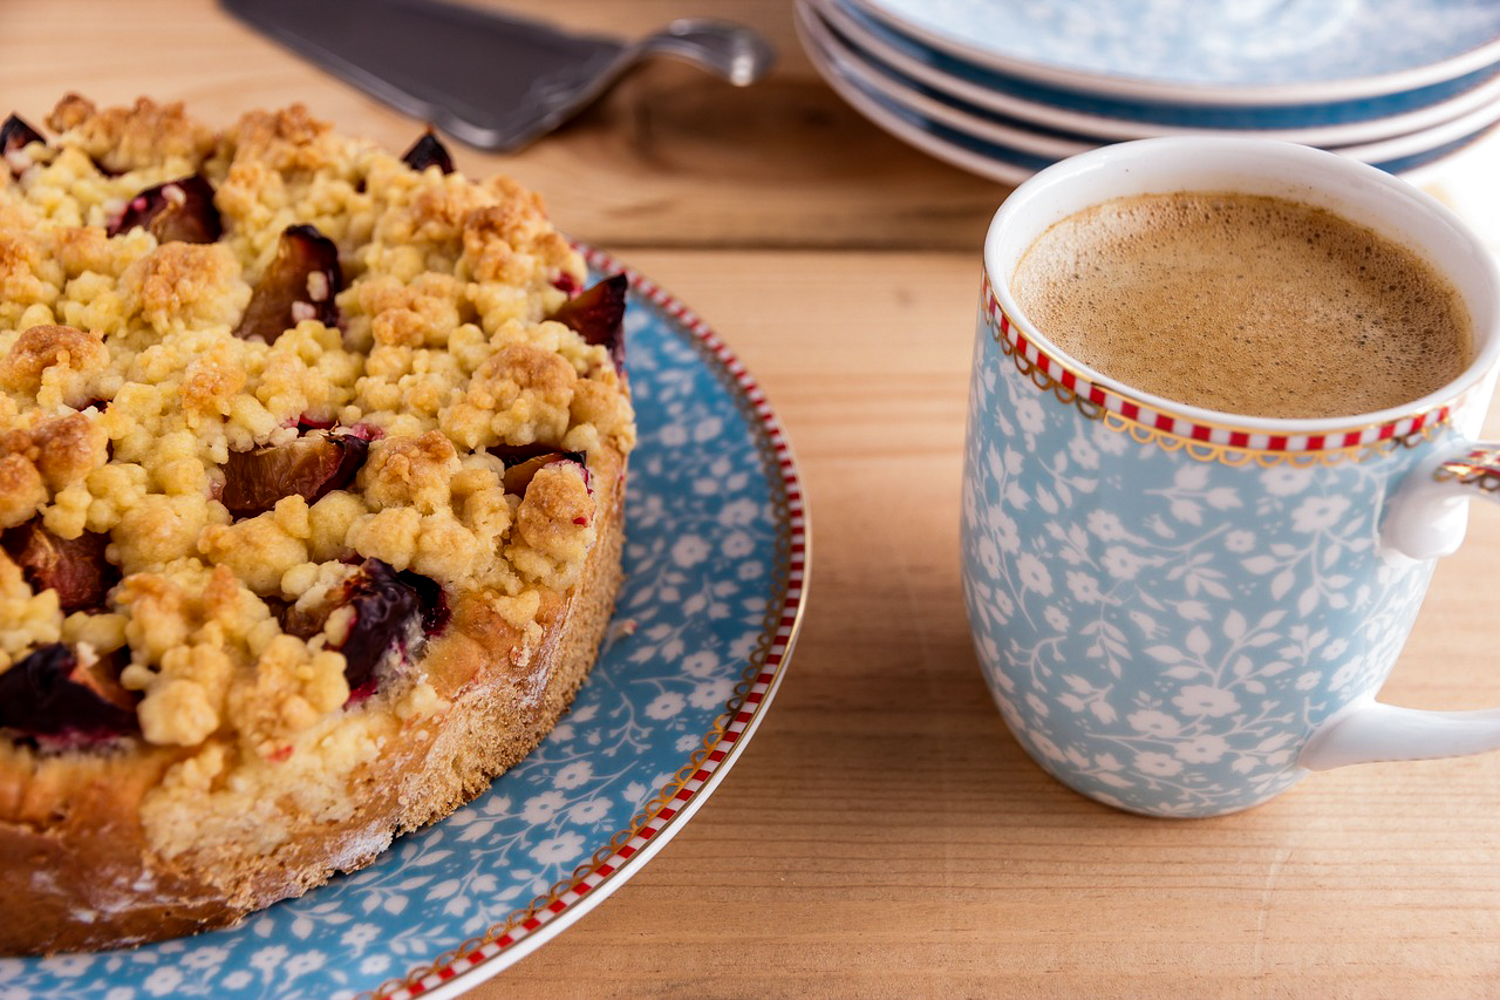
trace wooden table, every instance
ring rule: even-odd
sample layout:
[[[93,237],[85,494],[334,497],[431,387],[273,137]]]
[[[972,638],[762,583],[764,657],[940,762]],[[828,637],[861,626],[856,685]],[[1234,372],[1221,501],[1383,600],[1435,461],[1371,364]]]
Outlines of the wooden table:
[[[574,26],[640,34],[686,12],[734,18],[764,29],[780,46],[783,62],[767,83],[738,91],[679,64],[652,64],[563,132],[509,159],[456,148],[460,168],[473,175],[503,170],[543,192],[565,231],[614,252],[680,296],[710,321],[756,374],[790,432],[812,504],[814,547],[810,604],[789,674],[766,721],[724,785],[650,865],[575,927],[469,995],[473,997],[791,997],[1184,996],[1447,997],[1500,995],[1500,757],[1358,767],[1314,776],[1292,793],[1250,813],[1211,821],[1160,822],[1119,814],[1080,798],[1043,776],[1006,732],[979,675],[960,601],[957,516],[967,373],[982,232],[1007,190],[937,163],[890,138],[843,105],[814,74],[795,41],[789,0],[526,0],[509,5]],[[301,101],[342,128],[403,149],[417,126],[254,35],[202,0],[6,0],[0,7],[0,103],[39,120],[67,88],[113,104],[141,94],[184,100],[202,119],[228,125],[243,109]],[[1468,546],[1442,564],[1420,623],[1385,694],[1397,704],[1452,709],[1500,705],[1495,643],[1500,512],[1476,509]]]

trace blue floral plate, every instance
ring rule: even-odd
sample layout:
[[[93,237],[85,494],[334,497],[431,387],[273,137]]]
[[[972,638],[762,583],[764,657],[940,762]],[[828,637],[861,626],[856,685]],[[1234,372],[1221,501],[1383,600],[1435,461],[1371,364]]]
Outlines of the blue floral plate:
[[[971,120],[977,109],[947,100],[948,107],[940,120],[922,90],[901,91],[881,86],[858,71],[858,66],[823,47],[817,36],[820,24],[816,12],[805,4],[796,5],[796,26],[807,56],[826,82],[854,109],[885,131],[934,157],[975,174],[1013,186],[1062,158],[1052,148],[1078,139],[1065,133],[1027,128],[1020,122],[1004,123],[1004,139],[1000,122]],[[1439,126],[1385,141],[1334,150],[1392,173],[1404,173],[1433,165],[1476,142],[1495,127],[1500,105],[1490,105]]]
[[[1127,139],[1182,132],[1255,132],[1268,137],[1324,146],[1372,141],[1439,124],[1495,100],[1500,90],[1500,51],[1495,51],[1494,60],[1457,77],[1394,93],[1314,103],[1297,102],[1288,94],[1265,103],[1199,101],[1200,88],[1188,88],[1172,99],[1147,99],[1100,89],[1077,90],[1045,85],[1031,79],[1001,72],[946,54],[898,31],[861,9],[857,0],[799,0],[814,7],[833,32],[865,58],[914,79],[929,88],[962,99],[996,113],[1030,122],[1032,126],[1112,139]]]
[[[1444,83],[1494,64],[1500,57],[1500,6],[1490,0],[1218,0],[1054,0],[1044,3],[1021,0],[849,0],[888,25],[938,52],[1047,85],[1100,94],[1194,104],[1301,104],[1376,96]]]
[[[250,917],[240,927],[123,951],[0,961],[0,998],[7,1000],[144,1000],[157,997],[286,998],[453,996],[494,974],[550,939],[633,875],[687,820],[725,774],[764,715],[783,674],[800,621],[809,551],[802,494],[790,450],[770,406],[743,367],[701,320],[657,286],[599,252],[585,251],[597,274],[627,273],[632,285],[626,321],[628,364],[641,439],[631,459],[623,585],[600,659],[568,713],[538,749],[478,798],[437,825],[405,837],[372,866]]]

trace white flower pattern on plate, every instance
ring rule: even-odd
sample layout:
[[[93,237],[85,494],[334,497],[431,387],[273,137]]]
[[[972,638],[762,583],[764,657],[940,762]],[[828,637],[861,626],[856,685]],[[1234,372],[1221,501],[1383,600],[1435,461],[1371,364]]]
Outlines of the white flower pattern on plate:
[[[633,286],[627,318],[628,365],[642,439],[631,460],[624,584],[600,662],[549,739],[481,797],[429,829],[402,838],[372,866],[250,917],[238,928],[116,952],[37,959],[0,959],[0,997],[9,1000],[115,997],[318,998],[349,996],[420,968],[519,910],[612,840],[703,744],[758,650],[766,648],[783,608],[777,561],[784,559],[791,529],[775,506],[784,482],[762,425],[721,361],[709,359],[695,332]]]

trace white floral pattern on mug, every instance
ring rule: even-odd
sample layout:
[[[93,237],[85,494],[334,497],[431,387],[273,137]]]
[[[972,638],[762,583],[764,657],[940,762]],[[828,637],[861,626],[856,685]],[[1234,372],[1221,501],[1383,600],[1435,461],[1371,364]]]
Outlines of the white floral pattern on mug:
[[[1414,618],[1432,565],[1387,563],[1378,553],[1377,526],[1387,490],[1420,456],[1398,448],[1375,460],[1311,466],[1212,463],[1111,428],[1039,387],[1004,354],[982,309],[971,386],[963,507],[965,597],[981,662],[1005,719],[1023,747],[1058,779],[1109,805],[1160,815],[1210,815],[1255,805],[1287,788],[1302,776],[1294,760],[1304,737],[1332,712],[1383,681]]]

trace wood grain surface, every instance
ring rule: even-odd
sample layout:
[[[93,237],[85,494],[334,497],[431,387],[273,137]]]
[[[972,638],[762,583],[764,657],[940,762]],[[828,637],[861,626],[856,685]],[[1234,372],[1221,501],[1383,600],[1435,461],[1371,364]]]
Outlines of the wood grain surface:
[[[507,6],[581,28],[637,35],[687,13],[732,18],[762,27],[782,48],[783,63],[765,84],[739,91],[683,65],[649,65],[566,129],[514,158],[456,149],[460,168],[477,175],[501,169],[542,191],[566,231],[616,253],[678,295],[715,327],[757,376],[790,433],[811,501],[814,558],[804,628],[779,697],[740,762],[688,826],[638,875],[571,929],[469,995],[476,998],[1073,997],[1500,997],[1500,757],[1355,767],[1313,776],[1276,802],[1231,818],[1167,823],[1120,814],[1076,796],[1044,776],[1012,741],[989,699],[970,646],[959,590],[958,499],[968,369],[982,234],[1006,190],[930,160],[869,125],[826,89],[795,45],[788,0],[525,0]],[[70,88],[107,103],[148,95],[185,101],[205,120],[225,124],[246,109],[300,100],[341,127],[401,149],[420,128],[251,33],[202,0],[0,0],[0,103],[39,119]],[[1468,544],[1441,565],[1417,629],[1384,695],[1396,704],[1453,709],[1500,705],[1497,634],[1500,509],[1475,510]]]

